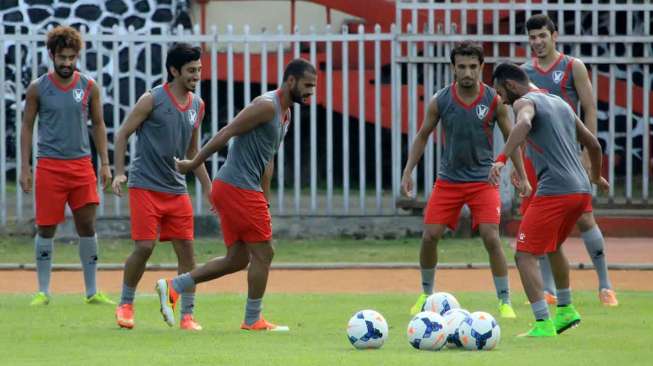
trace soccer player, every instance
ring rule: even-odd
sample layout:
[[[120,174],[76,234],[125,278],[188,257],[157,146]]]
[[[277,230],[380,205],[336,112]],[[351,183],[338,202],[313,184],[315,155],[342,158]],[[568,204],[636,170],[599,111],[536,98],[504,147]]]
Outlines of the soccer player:
[[[166,57],[166,66],[168,73],[168,82],[152,89],[141,96],[117,133],[114,152],[115,176],[112,187],[115,194],[122,195],[122,184],[127,180],[124,170],[124,160],[127,141],[130,135],[137,132],[136,154],[131,159],[128,182],[130,207],[131,235],[135,243],[134,250],[126,260],[121,299],[115,314],[118,326],[132,330],[134,326],[134,313],[133,304],[136,288],[155,245],[155,241],[171,241],[178,260],[178,269],[181,274],[195,268],[193,245],[194,233],[193,210],[187,190],[185,176],[175,169],[175,157],[196,156],[201,131],[200,124],[204,116],[204,103],[201,98],[193,93],[201,76],[201,50],[186,43],[176,43],[170,48]],[[181,295],[182,310],[181,329],[198,331],[202,329],[193,316],[195,287],[188,287]],[[204,193],[208,200],[211,188],[210,180],[204,165],[198,165],[192,170],[200,181]]]
[[[273,157],[282,142],[289,124],[289,108],[295,103],[304,103],[316,90],[316,69],[311,63],[303,59],[293,59],[286,67],[283,76],[283,83],[278,90],[268,92],[256,98],[210,140],[193,160],[182,160],[177,162],[177,169],[182,173],[198,167],[213,154],[223,148],[233,138],[225,164],[218,171],[211,193],[213,204],[218,213],[227,251],[226,256],[213,259],[201,267],[170,280],[161,279],[157,281],[156,288],[160,298],[162,313],[166,322],[174,322],[174,310],[179,294],[199,283],[215,279],[248,268],[248,295],[243,322],[240,329],[258,331],[287,331],[289,327],[276,325],[264,319],[261,312],[270,266],[274,253],[272,242],[271,218],[269,210],[270,185],[273,172]]]
[[[49,290],[53,252],[53,239],[58,224],[65,220],[65,204],[72,209],[76,230],[79,236],[79,254],[83,272],[86,292],[84,301],[88,304],[116,304],[96,289],[96,273],[98,257],[98,248],[95,230],[96,210],[99,200],[96,177],[91,159],[87,122],[90,116],[92,123],[92,136],[101,160],[100,177],[105,188],[111,181],[111,172],[108,158],[106,128],[104,123],[100,88],[90,77],[76,71],[76,65],[83,41],[78,31],[68,26],[57,26],[47,34],[46,44],[54,70],[31,82],[26,91],[26,100],[21,130],[21,152],[20,185],[25,193],[31,193],[33,180],[30,166],[34,123],[38,115],[37,163],[34,183],[35,219],[38,230],[35,240],[35,253],[39,292],[32,298],[31,305],[48,305],[50,300]]]
[[[565,101],[576,111],[579,101],[583,112],[583,120],[590,132],[596,136],[597,128],[597,110],[587,69],[582,61],[563,54],[555,49],[558,35],[555,25],[546,14],[538,14],[529,18],[526,24],[530,46],[534,55],[532,60],[522,65],[529,78],[536,86],[560,97]],[[618,306],[618,301],[608,276],[607,262],[604,251],[605,246],[603,235],[596,222],[592,210],[591,200],[576,224],[598,276],[598,296],[601,303],[606,306]],[[556,299],[555,285],[549,262],[546,256],[541,256],[540,261],[540,268],[544,280],[546,296],[549,303],[555,303]],[[526,171],[532,187],[537,186],[537,178],[533,170],[532,165],[526,158],[525,163]],[[582,155],[582,162],[585,169],[589,171],[589,163],[588,156],[585,151]],[[522,215],[532,198],[528,197],[522,201]]]
[[[521,144],[526,142],[526,154],[532,163],[538,178],[536,192],[524,214],[518,233],[515,258],[522,282],[536,319],[534,327],[523,335],[533,337],[551,337],[579,324],[581,317],[572,304],[569,283],[569,265],[561,246],[592,199],[590,181],[605,191],[610,185],[600,174],[602,158],[601,146],[595,136],[588,130],[569,105],[559,97],[531,87],[526,71],[513,64],[503,63],[496,68],[493,75],[494,86],[505,102],[512,105],[516,116],[516,123],[501,154],[497,158],[490,172],[490,182],[497,183],[507,156],[514,153]],[[538,257],[546,254],[550,262],[557,287],[558,303],[555,319],[550,319],[547,303],[544,297],[542,278],[538,268]],[[577,154],[577,140],[587,149],[590,161],[590,180]]]
[[[404,194],[411,196],[413,187],[411,173],[423,154],[425,145],[441,119],[443,128],[443,152],[438,176],[425,210],[424,229],[420,254],[420,263],[423,292],[411,310],[411,315],[421,311],[426,298],[433,292],[437,259],[437,244],[447,227],[455,229],[462,206],[466,204],[471,208],[473,229],[478,228],[488,254],[499,303],[499,314],[505,318],[515,318],[510,299],[507,264],[499,235],[501,205],[498,187],[488,183],[487,175],[493,162],[493,130],[496,123],[506,139],[510,132],[511,126],[507,109],[494,89],[481,82],[484,59],[482,47],[465,41],[451,51],[450,59],[455,79],[454,83],[438,91],[431,99],[424,122],[413,142],[402,178],[402,189]],[[512,157],[518,171],[525,175],[520,154],[516,152]],[[523,181],[522,194],[531,193],[527,182]]]

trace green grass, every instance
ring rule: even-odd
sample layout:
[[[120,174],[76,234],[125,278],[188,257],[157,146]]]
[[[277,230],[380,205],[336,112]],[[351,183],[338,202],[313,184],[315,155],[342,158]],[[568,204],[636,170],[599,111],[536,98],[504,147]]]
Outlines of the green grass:
[[[378,240],[323,239],[317,239],[309,241],[289,240],[275,240],[276,251],[274,263],[305,262],[417,262],[421,239]],[[439,262],[444,263],[487,263],[487,255],[481,240],[477,239],[444,239],[439,244]],[[0,262],[23,263],[30,263],[34,262],[33,239],[28,237],[0,237]],[[100,239],[100,262],[105,263],[122,263],[132,250],[133,242],[129,240]],[[224,255],[225,249],[223,242],[219,239],[210,239],[202,238],[195,241],[195,251],[198,264],[214,257]],[[67,242],[55,241],[54,264],[79,263],[78,251],[76,242]],[[152,264],[167,263],[176,263],[176,257],[170,244],[159,244],[148,262]],[[512,261],[512,251],[509,247],[508,241],[504,241],[504,250],[509,261]]]
[[[613,309],[601,307],[596,301],[594,292],[574,293],[575,302],[583,317],[582,325],[554,339],[519,339],[514,336],[528,329],[532,316],[522,293],[515,294],[514,299],[519,318],[511,321],[498,319],[503,334],[498,348],[488,352],[471,352],[459,350],[444,350],[436,353],[415,350],[408,344],[405,332],[409,318],[407,311],[415,298],[409,295],[393,294],[363,295],[295,295],[271,294],[265,298],[265,315],[271,320],[292,327],[289,333],[254,334],[237,330],[242,318],[244,294],[199,295],[195,314],[205,329],[200,333],[189,333],[169,328],[161,321],[156,300],[152,295],[138,296],[136,304],[136,327],[133,331],[119,330],[114,322],[113,307],[83,305],[78,295],[55,296],[50,306],[37,308],[27,306],[28,295],[0,295],[0,307],[3,311],[3,319],[0,323],[0,342],[4,351],[2,364],[9,365],[304,365],[544,365],[647,365],[653,356],[650,344],[652,339],[653,314],[650,310],[653,294],[641,292],[620,292],[621,307]],[[381,350],[359,351],[351,347],[345,336],[346,322],[355,311],[371,307],[382,313],[390,324],[389,338]],[[462,293],[456,294],[462,305],[471,311],[484,310],[495,313],[495,299],[492,293]]]

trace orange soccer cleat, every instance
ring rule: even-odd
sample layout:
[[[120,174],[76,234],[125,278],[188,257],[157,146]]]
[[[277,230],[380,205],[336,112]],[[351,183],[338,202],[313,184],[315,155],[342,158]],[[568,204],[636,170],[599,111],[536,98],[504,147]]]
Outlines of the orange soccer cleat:
[[[265,320],[261,314],[259,319],[251,325],[247,325],[247,324],[243,322],[240,328],[244,330],[259,331],[289,331],[289,327],[276,325]]]
[[[134,326],[134,317],[133,304],[120,304],[116,309],[115,315],[118,326],[122,328],[128,329],[132,329]]]
[[[180,329],[185,330],[198,331],[202,330],[202,326],[198,323],[195,320],[192,314],[184,314],[180,322]]]
[[[617,299],[616,294],[613,290],[605,288],[599,291],[599,299],[601,303],[605,306],[612,307],[616,307],[619,303]]]

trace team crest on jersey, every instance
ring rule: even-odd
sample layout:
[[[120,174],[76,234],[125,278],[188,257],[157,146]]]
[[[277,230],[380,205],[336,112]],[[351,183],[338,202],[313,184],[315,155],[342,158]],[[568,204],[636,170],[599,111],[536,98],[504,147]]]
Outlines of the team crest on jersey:
[[[485,118],[489,110],[488,106],[487,106],[483,104],[480,104],[476,106],[476,113],[479,119],[482,120]]]
[[[552,78],[554,82],[554,83],[559,84],[562,80],[564,76],[564,72],[562,71],[554,71],[552,74]]]
[[[79,103],[82,101],[83,95],[83,90],[81,89],[73,89],[73,96],[75,101]]]
[[[189,122],[190,124],[194,124],[196,121],[197,113],[194,109],[190,109],[188,112]]]

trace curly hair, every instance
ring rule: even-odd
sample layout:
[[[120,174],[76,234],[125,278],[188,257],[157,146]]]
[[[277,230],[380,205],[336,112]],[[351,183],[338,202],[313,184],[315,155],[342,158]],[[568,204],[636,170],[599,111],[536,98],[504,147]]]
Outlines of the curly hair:
[[[70,48],[77,52],[79,52],[83,46],[83,42],[80,33],[75,29],[69,26],[57,26],[48,33],[46,42],[48,50],[53,54],[65,48]]]

